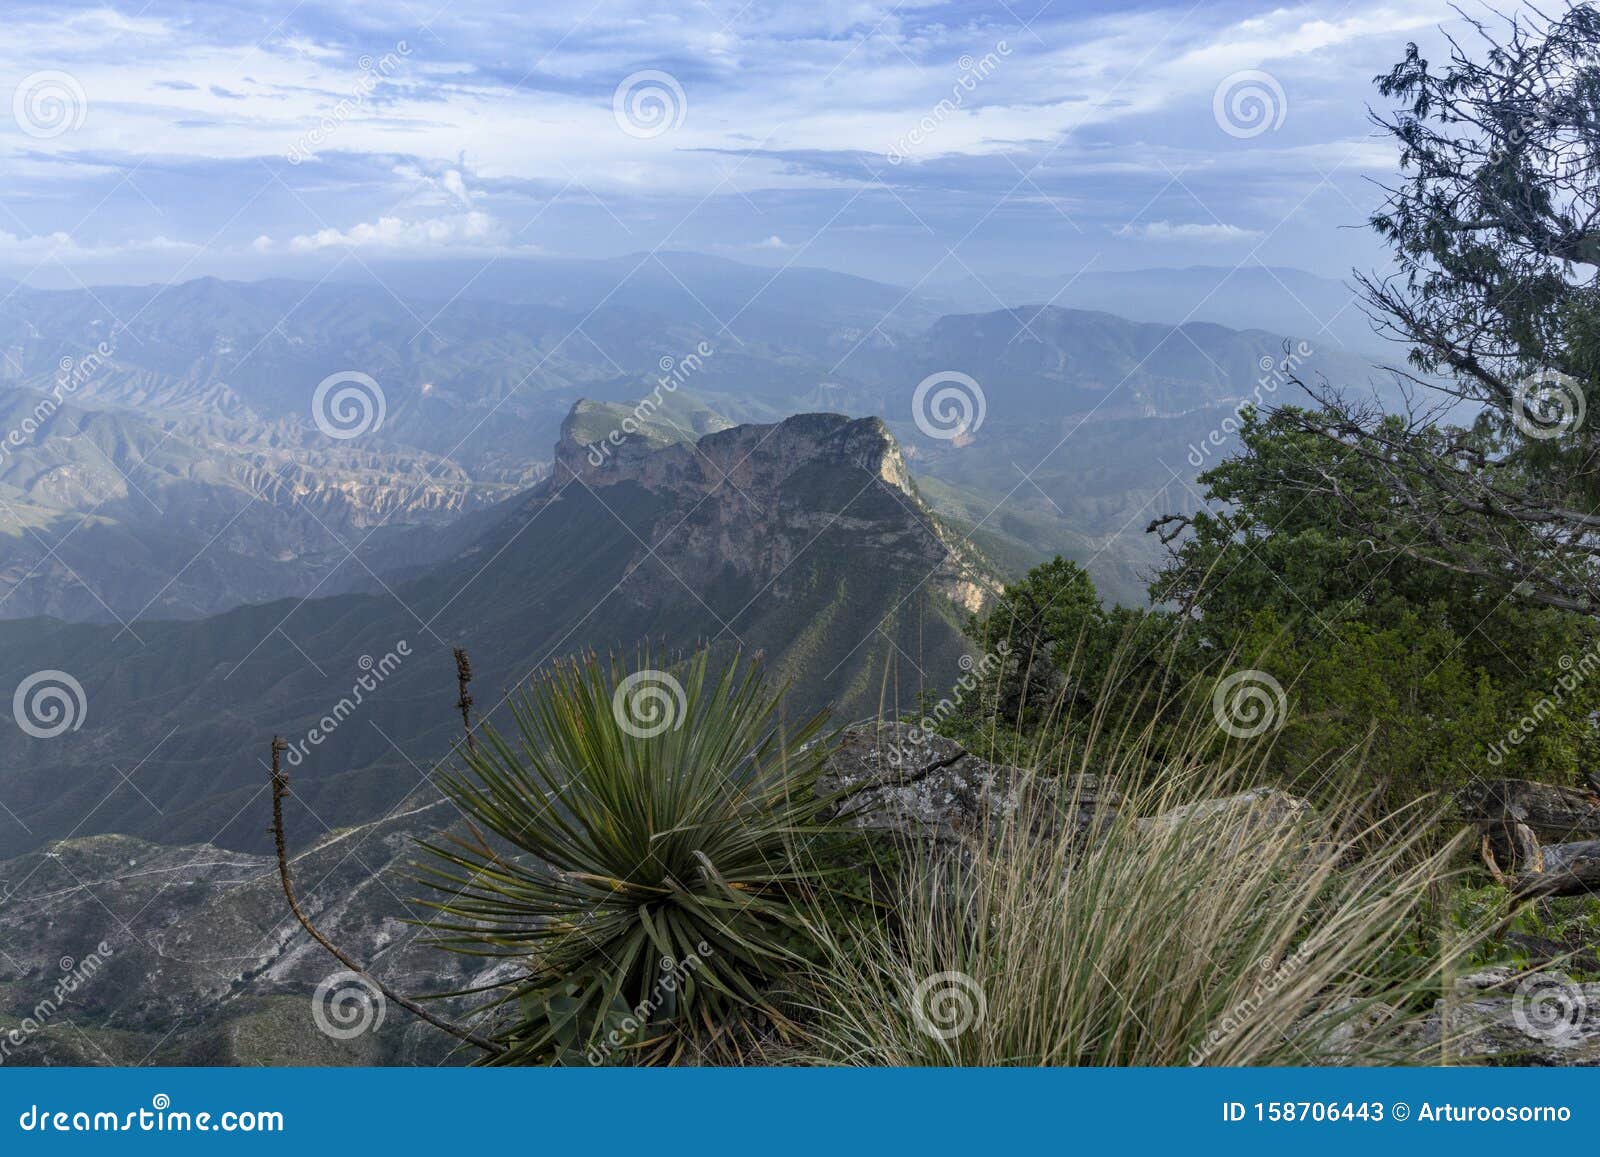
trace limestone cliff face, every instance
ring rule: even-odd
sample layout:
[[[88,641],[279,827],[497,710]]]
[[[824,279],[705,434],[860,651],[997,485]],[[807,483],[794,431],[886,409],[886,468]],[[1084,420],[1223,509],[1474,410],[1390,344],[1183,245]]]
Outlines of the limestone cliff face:
[[[666,500],[669,512],[650,540],[653,553],[687,581],[729,570],[763,583],[780,581],[798,557],[827,536],[830,543],[848,535],[852,555],[840,564],[898,568],[970,613],[999,590],[987,564],[928,508],[919,496],[897,442],[881,419],[822,413],[796,415],[774,424],[746,424],[694,437],[647,420],[597,431],[593,404],[579,402],[564,424],[553,473],[534,501],[557,502],[573,487],[582,487],[604,501],[607,490],[631,484]]]
[[[755,486],[779,480],[801,464],[855,466],[865,469],[914,498],[914,489],[901,452],[884,422],[877,418],[852,419],[834,413],[799,414],[778,423],[734,426],[698,436],[658,418],[579,401],[565,420],[556,453],[555,484],[560,487],[575,475],[596,486],[632,481],[652,490],[712,487],[725,479],[737,485]]]

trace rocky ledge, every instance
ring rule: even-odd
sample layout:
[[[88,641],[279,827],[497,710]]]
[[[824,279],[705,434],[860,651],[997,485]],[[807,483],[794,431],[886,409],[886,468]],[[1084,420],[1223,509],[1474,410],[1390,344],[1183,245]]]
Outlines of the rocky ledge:
[[[1055,831],[1069,824],[1083,832],[1112,816],[1124,803],[1118,793],[1093,775],[1056,778],[981,759],[950,738],[927,734],[904,722],[865,721],[845,727],[818,780],[819,795],[837,798],[832,810],[853,826],[912,839],[948,844],[963,842],[1027,805],[1030,821],[1048,820]],[[1140,826],[1152,831],[1187,822],[1204,823],[1213,819],[1236,822],[1241,841],[1266,828],[1298,821],[1311,811],[1309,804],[1277,789],[1261,787],[1216,799],[1200,801],[1137,820]]]
[[[978,835],[997,819],[1014,815],[1025,802],[1065,821],[1070,814],[1080,829],[1118,805],[1114,793],[1105,792],[1094,777],[1083,777],[1071,783],[1039,776],[1023,769],[983,760],[947,737],[927,734],[903,722],[866,721],[849,726],[827,761],[818,782],[819,795],[837,798],[831,810],[853,826],[936,843],[956,844]]]
[[[208,847],[162,847],[121,835],[65,840],[0,866],[0,1043],[15,1029],[21,1044],[0,1050],[0,1064],[435,1064],[463,1059],[442,1035],[394,1009],[378,1016],[352,991],[341,1006],[316,1000],[342,971],[288,917],[271,858]],[[993,820],[1040,801],[1039,814],[1087,832],[1125,806],[1123,799],[1095,778],[1056,779],[981,758],[950,739],[922,734],[904,723],[863,722],[846,727],[818,782],[848,824],[927,846],[959,849],[982,837]],[[453,818],[446,804],[419,800],[379,822],[330,833],[293,860],[304,904],[324,929],[396,988],[413,994],[457,990],[485,982],[491,970],[423,943],[411,876],[418,838],[427,838]],[[1560,972],[1487,968],[1459,978],[1418,1030],[1442,1062],[1557,1066],[1600,1065],[1600,983],[1581,983]],[[1221,820],[1234,824],[1244,844],[1263,826],[1299,822],[1309,805],[1277,790],[1258,789],[1138,818],[1141,827]],[[1336,1061],[1353,1034],[1384,1033],[1396,1011],[1378,1004],[1313,1047]],[[69,998],[51,1004],[51,994],[71,977]]]
[[[825,413],[799,414],[771,424],[726,425],[704,418],[705,433],[657,418],[638,420],[621,408],[580,401],[564,422],[551,477],[533,492],[529,513],[581,486],[595,493],[630,485],[666,501],[672,533],[656,555],[681,575],[712,574],[725,567],[763,584],[772,582],[827,531],[848,532],[857,549],[904,574],[926,577],[927,589],[943,593],[964,612],[975,612],[1000,590],[991,565],[922,501],[894,436],[882,420]],[[763,550],[751,551],[751,542],[763,542]]]
[[[1444,1059],[1467,1059],[1502,1064],[1567,1067],[1600,1065],[1600,983],[1577,983],[1567,974],[1551,971],[1528,972],[1497,966],[1456,979],[1452,999],[1439,1001],[1424,1030],[1429,1040],[1442,1046]]]

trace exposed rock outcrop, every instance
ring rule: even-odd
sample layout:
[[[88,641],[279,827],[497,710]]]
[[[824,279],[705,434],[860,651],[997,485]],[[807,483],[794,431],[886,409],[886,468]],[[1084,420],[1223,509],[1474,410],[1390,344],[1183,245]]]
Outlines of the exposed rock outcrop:
[[[625,439],[594,467],[573,430],[562,444],[568,473],[476,516],[449,556],[365,597],[305,600],[290,611],[258,607],[157,631],[4,626],[10,646],[0,647],[0,686],[14,687],[40,669],[69,672],[93,707],[92,724],[45,746],[15,728],[0,729],[0,791],[17,822],[0,823],[0,857],[30,851],[46,839],[111,830],[158,841],[265,850],[264,827],[246,815],[262,769],[240,754],[274,731],[292,736],[331,732],[298,778],[296,795],[331,825],[352,825],[380,816],[450,741],[449,646],[470,649],[485,686],[508,692],[539,666],[581,650],[646,649],[664,658],[709,644],[723,653],[761,654],[772,682],[787,685],[786,708],[796,716],[826,707],[861,714],[881,700],[911,702],[921,689],[953,686],[971,661],[962,626],[997,581],[916,497],[893,439],[878,420],[810,413],[778,423],[709,430],[694,442]],[[398,667],[370,697],[351,696],[352,681],[402,640],[418,657]],[[330,730],[321,721],[345,699],[362,701],[360,724]],[[131,791],[111,765],[141,762],[139,789]],[[584,438],[615,415],[589,412]]]
[[[830,755],[818,784],[819,794],[839,797],[834,810],[855,827],[941,844],[960,844],[1029,805],[1029,816],[1054,815],[1083,829],[1115,808],[1118,800],[1091,776],[1070,783],[980,759],[949,738],[921,733],[907,723],[866,721],[846,728],[839,747]]]
[[[325,1028],[314,1011],[313,993],[342,969],[306,936],[286,911],[272,858],[202,845],[169,848],[122,835],[71,839],[0,865],[0,1042],[21,1034],[1,1051],[0,1064],[430,1064],[464,1059],[448,1038],[395,1008],[378,1017],[353,1004],[349,1034],[324,1005]],[[955,851],[984,836],[988,822],[1023,808],[1085,831],[1113,816],[1125,802],[1095,778],[1055,779],[982,759],[952,740],[896,723],[863,722],[849,726],[825,765],[818,789],[840,797],[837,810],[854,826]],[[302,899],[320,927],[396,989],[413,995],[478,985],[509,963],[480,964],[425,944],[409,868],[418,855],[415,841],[453,820],[444,803],[417,801],[382,821],[330,833],[293,860]],[[1417,1032],[1443,1062],[1600,1066],[1600,982],[1580,983],[1561,973],[1491,968],[1462,977]],[[1136,821],[1152,833],[1179,824],[1238,823],[1241,840],[1305,817],[1310,805],[1275,789],[1257,789],[1221,799],[1200,801]],[[1308,1047],[1336,1061],[1372,1034],[1393,1033],[1404,1018],[1388,1006],[1376,1005],[1326,1031],[1302,1025]],[[93,956],[97,970],[56,1007],[48,1002],[59,982]],[[440,1006],[460,1018],[460,1003]]]
[[[629,484],[669,500],[675,508],[694,511],[690,519],[673,518],[674,532],[659,555],[669,568],[687,574],[713,574],[724,567],[761,583],[777,579],[824,531],[849,532],[857,549],[916,576],[927,575],[926,588],[943,593],[964,612],[974,612],[999,590],[989,565],[945,525],[919,497],[896,439],[882,420],[823,413],[800,414],[773,424],[751,424],[714,429],[697,437],[680,426],[649,420],[631,421],[628,412],[580,401],[564,423],[551,478],[533,494],[530,510],[557,499],[574,484],[600,491]]]
[[[1026,802],[1031,822],[1053,816],[1084,831],[1110,818],[1124,801],[1096,776],[1054,777],[1037,775],[1022,768],[985,761],[949,738],[924,733],[908,723],[868,721],[846,727],[818,782],[819,794],[840,797],[834,809],[855,826],[915,839],[954,844],[983,831],[986,825],[1014,816]],[[1226,823],[1241,843],[1281,825],[1300,822],[1312,814],[1312,805],[1276,788],[1260,787],[1226,797],[1189,803],[1136,821],[1140,828],[1154,833],[1183,824]]]
[[[1545,1066],[1600,1066],[1600,983],[1577,983],[1565,974],[1554,972],[1521,973],[1505,966],[1480,970],[1455,980],[1453,1000],[1439,1001],[1434,1014],[1424,1026],[1425,1038],[1442,1047],[1442,1058],[1453,1061]]]
[[[1190,831],[1221,831],[1231,852],[1245,851],[1250,844],[1280,829],[1302,823],[1313,817],[1314,811],[1309,803],[1276,788],[1258,787],[1229,796],[1182,805],[1138,821],[1140,828],[1147,833],[1156,834],[1173,830],[1181,825]]]
[[[1523,780],[1503,779],[1474,779],[1456,792],[1456,804],[1461,820],[1483,825],[1491,831],[1513,824],[1523,824],[1543,843],[1563,843],[1600,837],[1600,798],[1593,791]]]

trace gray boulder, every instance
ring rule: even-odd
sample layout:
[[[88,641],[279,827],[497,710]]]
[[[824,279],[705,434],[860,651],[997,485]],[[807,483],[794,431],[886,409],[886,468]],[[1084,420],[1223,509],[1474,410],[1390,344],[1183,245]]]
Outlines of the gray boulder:
[[[1443,1058],[1455,1062],[1480,1062],[1541,1066],[1600,1066],[1600,983],[1579,983],[1562,973],[1548,971],[1521,973],[1508,967],[1494,967],[1456,979],[1453,1000],[1440,1000],[1423,1029],[1427,1041],[1441,1045]]]
[[[1111,813],[1119,801],[1092,776],[1063,779],[1038,776],[1026,770],[980,759],[949,738],[923,733],[908,724],[870,721],[847,726],[818,779],[819,795],[839,797],[832,810],[852,826],[936,844],[960,844],[1025,807],[1031,821],[1057,827],[1070,824],[1082,828]]]

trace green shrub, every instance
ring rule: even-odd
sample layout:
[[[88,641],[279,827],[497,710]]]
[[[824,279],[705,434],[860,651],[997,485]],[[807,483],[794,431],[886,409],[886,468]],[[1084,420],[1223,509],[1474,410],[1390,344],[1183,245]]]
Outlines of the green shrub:
[[[646,670],[629,676],[613,662],[605,670],[596,659],[561,665],[535,681],[514,703],[515,737],[480,726],[462,772],[445,777],[442,788],[481,834],[426,846],[432,858],[421,879],[446,897],[435,901],[441,945],[463,953],[513,957],[525,967],[493,987],[493,1007],[516,1010],[496,1036],[508,1049],[491,1063],[623,1063],[737,1055],[752,1023],[787,1028],[765,992],[772,982],[804,961],[808,923],[797,915],[796,901],[813,896],[825,873],[813,851],[828,830],[819,820],[813,782],[828,749],[819,717],[786,729],[777,693],[768,689],[755,669],[732,663],[715,676],[704,651],[674,673]]]

